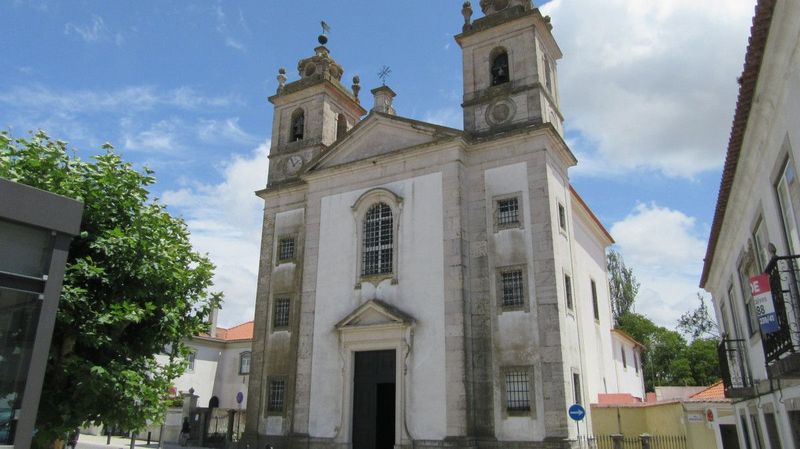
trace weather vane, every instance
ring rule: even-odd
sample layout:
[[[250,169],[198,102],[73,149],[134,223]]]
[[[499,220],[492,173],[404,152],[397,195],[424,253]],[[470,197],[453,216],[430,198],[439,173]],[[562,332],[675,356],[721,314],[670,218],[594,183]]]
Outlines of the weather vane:
[[[386,80],[391,73],[392,72],[389,66],[384,65],[378,73],[378,76],[384,86],[386,85]]]
[[[329,25],[323,20],[322,22],[321,20],[321,26],[323,31],[322,34],[325,35],[331,31],[331,29]]]

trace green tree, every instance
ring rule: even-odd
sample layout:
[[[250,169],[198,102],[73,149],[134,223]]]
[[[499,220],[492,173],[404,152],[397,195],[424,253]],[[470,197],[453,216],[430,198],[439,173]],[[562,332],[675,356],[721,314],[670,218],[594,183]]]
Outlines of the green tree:
[[[715,320],[711,318],[709,311],[706,305],[704,297],[699,292],[697,295],[700,305],[695,309],[683,314],[678,321],[678,329],[683,333],[693,339],[702,338],[719,338],[719,328]]]
[[[609,280],[611,307],[614,320],[618,322],[619,318],[632,310],[634,302],[640,286],[633,273],[633,270],[625,265],[622,255],[618,251],[610,250],[607,255],[607,265]]]
[[[187,349],[181,341],[208,329],[206,319],[211,309],[219,304],[219,294],[207,292],[212,284],[213,266],[208,258],[192,251],[185,222],[172,217],[158,201],[150,198],[147,187],[156,182],[150,170],[138,171],[119,157],[108,144],[103,146],[104,151],[88,162],[71,155],[65,142],[51,139],[41,130],[28,138],[12,138],[7,132],[0,133],[0,177],[84,201],[84,210],[80,233],[71,244],[39,411],[35,444],[44,446],[75,427],[89,422],[123,430],[141,429],[151,420],[158,420],[163,414],[167,392],[172,380],[185,370]],[[165,364],[157,365],[154,356],[166,347],[173,348]]]
[[[655,386],[676,385],[710,385],[719,379],[719,369],[716,350],[716,338],[696,338],[689,345],[680,333],[657,325],[643,315],[630,312],[620,317],[618,327],[630,335],[645,346],[642,355],[642,369],[644,374],[646,391],[653,391]]]

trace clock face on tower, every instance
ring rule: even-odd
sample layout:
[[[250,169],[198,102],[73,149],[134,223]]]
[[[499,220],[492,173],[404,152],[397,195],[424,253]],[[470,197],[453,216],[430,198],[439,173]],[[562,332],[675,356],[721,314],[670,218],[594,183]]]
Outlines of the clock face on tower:
[[[293,155],[284,160],[284,172],[288,175],[293,175],[297,173],[302,167],[305,161],[302,156],[298,155]]]

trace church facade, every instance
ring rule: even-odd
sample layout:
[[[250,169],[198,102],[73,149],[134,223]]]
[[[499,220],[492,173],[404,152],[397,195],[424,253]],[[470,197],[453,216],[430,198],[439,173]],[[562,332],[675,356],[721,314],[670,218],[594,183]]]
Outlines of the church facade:
[[[298,62],[299,79],[289,82],[284,69],[279,70],[279,91],[269,99],[275,106],[268,185],[257,193],[265,202],[246,431],[251,447],[373,448],[480,447],[549,448],[574,447],[578,433],[586,434],[591,417],[577,424],[566,413],[571,404],[596,402],[600,393],[641,392],[641,384],[628,389],[615,371],[605,251],[612,238],[569,184],[568,169],[578,162],[564,141],[555,62],[562,57],[548,21],[528,0],[482,0],[483,16],[474,20],[470,2],[463,4],[464,28],[456,38],[464,54],[463,131],[401,117],[391,105],[395,94],[387,85],[372,90],[372,106],[368,112],[359,101],[360,86],[357,76],[349,89],[342,82],[344,70],[332,58],[323,35],[313,55]]]

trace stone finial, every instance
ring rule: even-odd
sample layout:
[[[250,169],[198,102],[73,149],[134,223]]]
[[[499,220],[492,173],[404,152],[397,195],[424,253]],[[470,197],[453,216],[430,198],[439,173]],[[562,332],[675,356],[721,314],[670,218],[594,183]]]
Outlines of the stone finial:
[[[465,1],[462,6],[461,14],[464,18],[464,22],[463,29],[465,31],[471,28],[471,17],[473,13],[473,9],[472,9],[470,1]]]
[[[360,82],[360,77],[357,75],[352,78],[353,85],[351,86],[353,94],[355,98],[356,102],[360,103],[359,97],[359,93],[361,89]]]
[[[286,75],[286,71],[285,68],[281,67],[282,68],[279,68],[277,79],[279,83],[278,90],[277,88],[278,93],[282,92],[285,86],[285,83],[287,79]]]
[[[372,111],[375,111],[392,115],[396,115],[396,112],[392,105],[393,99],[396,95],[394,91],[387,86],[384,85],[371,90],[374,97],[374,103]]]

